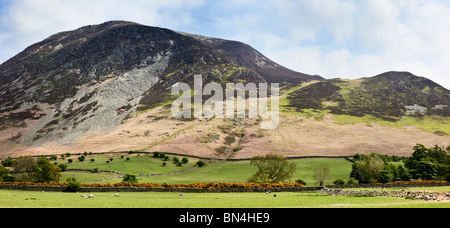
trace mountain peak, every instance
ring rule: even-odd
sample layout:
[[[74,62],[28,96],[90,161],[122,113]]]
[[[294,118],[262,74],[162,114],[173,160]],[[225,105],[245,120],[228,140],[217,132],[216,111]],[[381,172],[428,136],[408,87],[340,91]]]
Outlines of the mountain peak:
[[[177,82],[192,83],[193,75],[202,74],[207,82],[213,81],[222,83],[243,81],[250,82],[285,82],[300,83],[313,80],[324,80],[321,78],[292,71],[277,64],[249,46],[240,42],[184,34],[163,28],[153,27],[125,21],[111,21],[96,25],[85,26],[75,30],[57,33],[42,41],[32,45],[0,66],[0,131],[8,131],[4,135],[13,134],[7,129],[14,129],[13,141],[35,145],[69,143],[74,142],[88,132],[106,132],[118,126],[136,110],[148,109],[170,98],[168,88]]]

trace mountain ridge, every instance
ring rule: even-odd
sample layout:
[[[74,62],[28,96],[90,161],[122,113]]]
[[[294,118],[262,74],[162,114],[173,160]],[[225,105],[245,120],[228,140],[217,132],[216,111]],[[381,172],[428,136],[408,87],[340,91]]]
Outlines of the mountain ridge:
[[[288,106],[300,112],[311,109],[339,115],[344,114],[359,116],[369,115],[397,121],[404,115],[435,115],[448,117],[450,112],[450,92],[432,81],[404,72],[388,72],[372,77],[354,80],[336,79],[325,80],[321,77],[292,71],[272,61],[256,50],[241,42],[190,34],[123,21],[111,21],[102,24],[85,26],[75,30],[57,33],[40,42],[32,45],[0,66],[0,150],[4,151],[0,156],[10,153],[35,152],[50,153],[55,150],[88,150],[117,151],[146,149],[181,150],[189,154],[188,147],[214,157],[221,145],[218,141],[199,145],[197,140],[209,142],[201,132],[207,131],[210,136],[219,134],[219,142],[226,137],[235,139],[228,147],[246,145],[239,156],[251,156],[250,150],[266,151],[270,148],[281,153],[288,152],[275,147],[261,148],[251,143],[275,136],[270,133],[266,136],[261,132],[250,127],[254,120],[230,122],[226,120],[220,124],[215,120],[210,124],[218,128],[211,130],[203,120],[177,121],[162,113],[167,113],[167,106],[173,99],[169,88],[178,81],[192,85],[194,75],[201,74],[205,83],[212,82],[224,83],[250,82],[280,83],[285,88],[294,88],[287,96]],[[448,141],[448,137],[428,134],[424,137],[437,142]],[[183,147],[165,145],[184,138]],[[302,152],[297,149],[299,145],[296,141],[290,152],[294,155]],[[311,122],[313,128],[323,129],[331,126]],[[290,126],[302,127],[300,123],[309,121],[302,118]],[[196,128],[200,128],[191,138],[185,133]],[[312,136],[306,133],[305,139],[298,139],[302,142]],[[326,153],[321,149],[316,149],[318,153]],[[288,148],[290,144],[285,144],[282,148]]]

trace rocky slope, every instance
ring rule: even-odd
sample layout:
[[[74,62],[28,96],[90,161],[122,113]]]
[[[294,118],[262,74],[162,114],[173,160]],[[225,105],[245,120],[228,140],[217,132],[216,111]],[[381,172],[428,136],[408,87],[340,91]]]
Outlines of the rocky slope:
[[[274,152],[289,156],[314,155],[314,156],[352,154],[361,147],[365,148],[362,154],[395,148],[392,153],[406,154],[420,140],[425,144],[450,144],[449,137],[445,130],[440,135],[409,127],[402,129],[386,127],[369,127],[365,125],[343,125],[336,122],[334,115],[345,114],[355,116],[369,115],[395,121],[406,115],[441,115],[444,126],[448,123],[450,92],[427,79],[400,72],[390,72],[371,78],[356,80],[326,80],[321,77],[294,72],[275,63],[247,45],[239,42],[206,37],[121,21],[114,21],[56,34],[27,48],[16,56],[0,65],[0,157],[25,154],[44,154],[91,151],[97,152],[137,150],[150,151],[162,151],[214,157],[250,157],[254,155]],[[191,85],[195,74],[202,74],[204,83],[215,82],[222,84],[229,82],[257,82],[281,83],[284,87],[287,107],[294,109],[296,113],[282,113],[280,128],[264,132],[258,128],[259,119],[231,120],[175,120],[171,118],[167,107],[174,98],[170,94],[170,87],[177,82],[185,82]],[[326,111],[327,115],[320,122],[300,114],[305,110]]]

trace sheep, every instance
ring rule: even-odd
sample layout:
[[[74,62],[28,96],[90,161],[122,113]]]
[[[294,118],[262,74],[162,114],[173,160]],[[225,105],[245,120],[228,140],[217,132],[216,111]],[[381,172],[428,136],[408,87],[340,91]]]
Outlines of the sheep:
[[[179,194],[180,197],[183,197],[183,194]]]
[[[89,199],[90,198],[95,198],[95,196],[91,194],[91,196],[90,194],[87,198]]]
[[[80,196],[83,198],[87,198],[87,196],[85,195]]]
[[[275,194],[274,193],[274,197],[277,197],[279,195]]]
[[[117,192],[116,194],[115,192],[114,197],[120,197],[120,196]]]

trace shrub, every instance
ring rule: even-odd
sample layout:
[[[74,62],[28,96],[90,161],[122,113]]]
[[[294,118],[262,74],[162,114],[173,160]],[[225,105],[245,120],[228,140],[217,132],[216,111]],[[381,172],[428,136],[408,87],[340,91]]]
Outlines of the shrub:
[[[78,160],[81,162],[84,162],[85,158],[85,156],[81,156],[79,158],[78,156]]]
[[[159,154],[161,153],[158,152],[154,152],[153,155],[154,158],[159,158]]]
[[[13,160],[11,157],[8,157],[8,158],[2,161],[1,164],[5,167],[10,167],[12,166],[14,161]]]
[[[66,192],[77,192],[79,191],[81,187],[81,183],[76,181],[76,179],[72,177],[69,177],[66,181],[67,185],[64,187],[63,191]]]
[[[296,183],[306,186],[307,185],[305,181],[303,179],[299,179],[295,181],[297,182]]]
[[[51,155],[49,159],[50,160],[54,161],[57,160],[57,156],[55,155]]]
[[[345,185],[345,181],[342,179],[337,179],[332,183],[335,185]]]
[[[346,184],[349,185],[355,185],[359,184],[358,180],[357,180],[354,178],[350,178],[347,182]]]
[[[67,170],[67,165],[65,164],[59,164],[58,166],[61,170],[61,172],[63,172]]]
[[[195,164],[199,167],[202,167],[206,165],[207,164],[203,161],[199,161]]]
[[[188,158],[184,157],[181,162],[184,164],[187,164],[189,162]]]
[[[68,163],[72,163],[73,161],[73,159],[68,159]]]
[[[388,183],[390,182],[394,179],[394,175],[388,170],[381,170],[378,175],[378,182],[383,183]]]
[[[130,174],[125,174],[122,180],[122,182],[128,183],[132,185],[136,185],[134,184],[138,183],[138,179],[137,179],[136,175]]]

